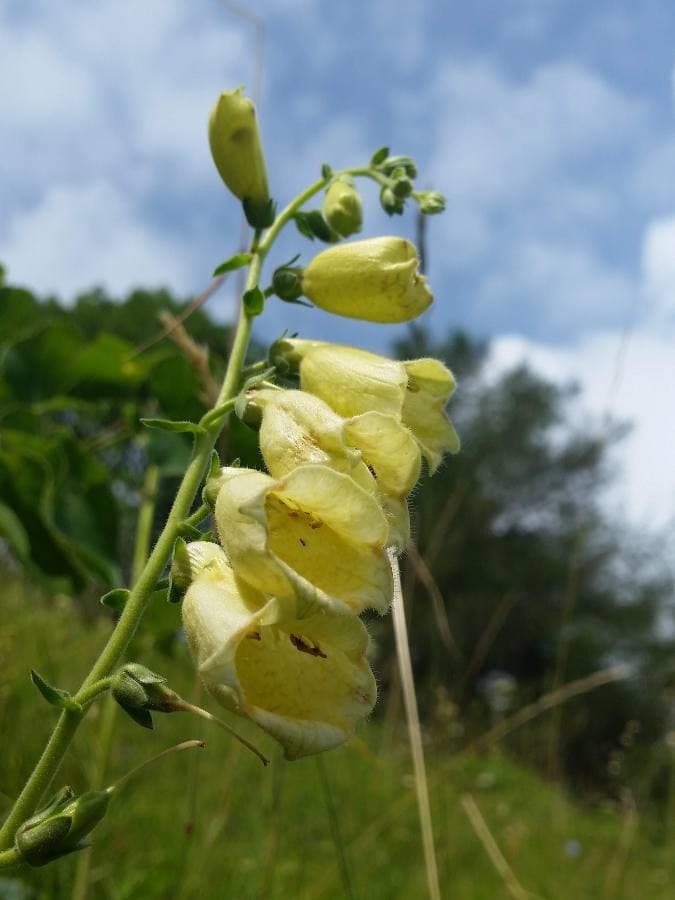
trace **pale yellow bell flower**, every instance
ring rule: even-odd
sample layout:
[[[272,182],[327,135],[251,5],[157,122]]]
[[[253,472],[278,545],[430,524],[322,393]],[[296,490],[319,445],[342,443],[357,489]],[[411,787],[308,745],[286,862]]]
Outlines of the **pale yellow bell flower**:
[[[251,391],[250,403],[261,410],[260,445],[263,458],[270,473],[276,477],[281,477],[300,464],[309,463],[324,464],[349,475],[371,493],[375,490],[401,498],[410,493],[420,476],[420,451],[411,433],[395,416],[377,411],[366,412],[346,419],[336,413],[324,400],[306,391],[265,389]]]
[[[401,362],[348,346],[289,338],[283,338],[273,345],[270,355],[272,359],[280,358],[299,371],[301,388],[320,397],[339,415],[348,418],[376,411],[395,418],[410,430],[426,460],[431,474],[437,469],[445,452],[456,453],[460,450],[459,438],[445,411],[445,405],[457,386],[449,369],[436,359],[426,358]]]
[[[273,595],[285,604],[287,617],[303,618],[322,610],[356,613],[371,608],[383,614],[390,605],[393,589],[391,572],[386,552],[389,533],[388,522],[377,500],[349,476],[324,465],[309,464],[296,467],[280,479],[251,469],[223,468],[207,488],[207,493],[215,498],[215,518],[221,543],[239,577],[266,594]]]
[[[209,550],[208,563],[200,568],[185,595],[182,610],[184,629],[190,650],[205,686],[223,706],[254,721],[283,745],[286,758],[293,759],[330,749],[350,738],[358,724],[368,716],[376,700],[376,684],[365,656],[369,640],[364,624],[354,615],[333,615],[322,611],[302,620],[285,619],[276,599],[267,597],[236,576],[222,549],[216,554]],[[187,546],[192,555],[194,545]]]
[[[274,217],[274,206],[270,198],[266,167],[254,104],[244,93],[243,86],[231,91],[221,93],[210,115],[208,131],[211,153],[218,172],[228,188],[243,203],[248,221],[254,227],[269,227]]]
[[[433,297],[424,277],[418,270],[419,262],[414,245],[401,237],[379,237],[330,247],[318,254],[301,273],[301,291],[319,308],[342,316],[380,323],[400,323],[416,318],[430,306]]]
[[[421,463],[419,447],[409,431],[395,417],[376,412],[366,413],[346,420],[338,415],[321,399],[305,391],[264,389],[250,392],[250,405],[261,413],[259,440],[262,456],[271,475],[279,479],[304,463],[323,464],[348,475],[380,502],[391,528],[387,545],[403,549],[409,537],[409,515],[405,499],[419,478]]]

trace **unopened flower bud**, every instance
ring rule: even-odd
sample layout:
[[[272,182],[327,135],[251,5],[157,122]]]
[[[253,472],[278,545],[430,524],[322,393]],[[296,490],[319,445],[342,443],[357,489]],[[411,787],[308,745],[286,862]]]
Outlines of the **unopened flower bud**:
[[[74,799],[71,788],[65,788],[52,799],[48,805],[20,826],[15,837],[15,847],[22,860],[30,866],[39,867],[87,846],[84,840],[105,815],[111,798],[110,791],[90,791]]]
[[[385,212],[390,215],[398,214],[402,214],[404,210],[404,200],[395,194],[391,187],[386,186],[382,188],[380,195],[380,202]]]
[[[419,263],[414,245],[401,237],[379,237],[329,248],[318,254],[302,272],[302,292],[320,308],[347,317],[382,323],[399,323],[414,319],[427,309],[434,298],[425,280],[418,270]]]
[[[347,237],[360,231],[362,223],[362,207],[360,195],[354,186],[353,180],[347,175],[335,177],[326,190],[323,205],[323,216],[332,230],[342,237]]]
[[[403,174],[393,182],[393,192],[398,199],[405,199],[413,192],[413,184],[411,180]]]
[[[293,266],[281,266],[275,270],[272,280],[272,285],[274,292],[280,299],[292,302],[302,295],[302,268]]]
[[[422,191],[414,194],[419,206],[420,211],[424,214],[431,215],[440,213],[445,210],[446,200],[444,196],[440,193],[435,191]]]
[[[417,176],[417,169],[415,164],[411,157],[403,155],[388,156],[380,167],[387,175],[391,175],[399,170],[413,181]]]
[[[151,729],[153,725],[150,711],[167,712],[176,712],[179,696],[167,686],[165,678],[155,673],[138,663],[128,663],[113,675],[111,690],[112,695],[119,704],[138,724]]]
[[[244,94],[241,87],[231,91],[222,93],[213,108],[209,122],[209,142],[215,165],[222,179],[235,196],[242,201],[247,220],[252,227],[265,228],[272,224],[275,215],[274,204],[270,197],[265,163],[254,105]]]

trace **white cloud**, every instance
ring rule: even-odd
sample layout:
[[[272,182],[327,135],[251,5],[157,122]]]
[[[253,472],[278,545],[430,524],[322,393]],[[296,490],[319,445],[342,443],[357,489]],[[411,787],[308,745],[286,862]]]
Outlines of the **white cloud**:
[[[607,501],[611,510],[625,516],[631,524],[649,529],[662,527],[673,518],[675,510],[675,470],[672,464],[672,449],[675,444],[675,417],[670,414],[675,393],[675,333],[642,332],[631,336],[628,342],[620,332],[604,332],[563,347],[534,342],[517,335],[502,336],[492,343],[489,364],[490,373],[494,376],[523,361],[548,379],[560,382],[578,381],[582,389],[580,408],[587,424],[596,430],[607,416],[634,424],[631,432],[612,450],[622,476],[615,481]]]
[[[529,314],[534,330],[545,320],[546,327],[561,337],[578,328],[592,329],[625,316],[633,304],[640,286],[618,269],[606,265],[584,246],[531,239],[515,245],[502,262],[498,261],[482,280],[478,292],[478,299],[483,315],[508,330],[509,315],[518,304],[522,314]]]
[[[495,339],[491,345],[488,369],[492,378],[521,362],[525,362],[546,378],[559,383],[577,381],[582,388],[581,409],[591,428],[613,419],[632,423],[632,429],[613,451],[622,476],[614,482],[608,504],[635,525],[649,529],[662,527],[675,519],[675,469],[672,462],[672,449],[675,445],[675,417],[672,413],[675,390],[675,320],[672,315],[675,305],[675,220],[674,216],[649,223],[643,235],[641,281],[635,285],[635,295],[643,307],[650,299],[653,303],[639,323],[636,315],[626,316],[622,330],[600,330],[562,345],[534,341],[519,334],[506,334]]]
[[[38,206],[16,215],[11,222],[6,239],[0,247],[0,257],[7,261],[13,283],[22,283],[39,292],[65,294],[67,298],[78,292],[100,285],[115,293],[121,294],[136,286],[152,287],[169,284],[177,293],[190,287],[189,275],[179,246],[155,233],[143,223],[141,215],[107,183],[97,182],[80,187],[57,187],[50,189]]]
[[[654,305],[654,312],[659,318],[675,314],[675,215],[671,217],[652,221],[647,227],[643,243],[642,262],[647,295]]]
[[[437,84],[438,99],[443,111],[433,167],[436,180],[445,184],[450,196],[493,207],[502,205],[548,181],[558,171],[634,140],[645,116],[641,104],[626,97],[595,73],[575,63],[562,62],[539,67],[524,83],[510,79],[492,63],[481,59],[448,64],[440,73]]]

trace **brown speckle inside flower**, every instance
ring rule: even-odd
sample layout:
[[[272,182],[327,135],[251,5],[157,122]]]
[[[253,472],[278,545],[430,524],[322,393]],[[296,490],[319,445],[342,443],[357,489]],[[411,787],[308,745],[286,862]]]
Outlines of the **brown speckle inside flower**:
[[[291,633],[289,636],[292,644],[301,652],[306,653],[312,656],[319,657],[325,659],[327,658],[326,654],[321,651],[320,647],[311,645],[307,643],[299,636]]]

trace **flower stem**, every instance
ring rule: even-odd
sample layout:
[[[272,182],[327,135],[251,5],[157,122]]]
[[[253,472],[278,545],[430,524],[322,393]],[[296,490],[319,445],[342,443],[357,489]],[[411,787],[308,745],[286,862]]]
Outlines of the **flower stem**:
[[[177,704],[176,708],[186,712],[190,712],[198,716],[216,724],[231,735],[240,743],[256,755],[260,759],[264,766],[268,765],[270,760],[259,751],[256,746],[242,736],[222,720],[216,717],[206,710],[181,699]]]

